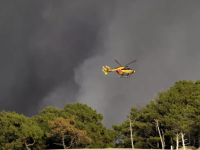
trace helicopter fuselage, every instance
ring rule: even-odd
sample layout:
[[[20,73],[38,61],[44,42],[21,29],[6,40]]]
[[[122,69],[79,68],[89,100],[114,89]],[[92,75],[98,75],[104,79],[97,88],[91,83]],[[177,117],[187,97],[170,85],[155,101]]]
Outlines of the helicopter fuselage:
[[[132,68],[118,67],[116,71],[118,74],[123,75],[129,75],[135,73],[135,70],[130,69]]]

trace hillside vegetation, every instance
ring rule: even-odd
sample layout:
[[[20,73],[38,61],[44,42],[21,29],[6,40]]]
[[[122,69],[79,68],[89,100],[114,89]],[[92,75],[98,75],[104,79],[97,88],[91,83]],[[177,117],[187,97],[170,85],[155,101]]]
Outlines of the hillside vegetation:
[[[170,89],[158,93],[156,99],[151,101],[150,103],[145,106],[138,105],[135,107],[131,108],[129,116],[127,116],[127,120],[120,125],[112,125],[113,130],[108,129],[102,124],[103,116],[85,104],[80,103],[70,104],[66,104],[64,108],[61,109],[49,106],[38,113],[40,114],[30,118],[15,112],[11,112],[1,111],[0,116],[0,149],[5,150],[13,150],[26,149],[30,150],[47,149],[82,148],[109,148],[113,147],[122,148],[130,148],[132,147],[130,130],[132,133],[133,144],[135,148],[142,148],[169,149],[172,145],[174,148],[187,146],[199,148],[200,144],[200,80],[196,81],[197,82],[183,80],[175,83]]]

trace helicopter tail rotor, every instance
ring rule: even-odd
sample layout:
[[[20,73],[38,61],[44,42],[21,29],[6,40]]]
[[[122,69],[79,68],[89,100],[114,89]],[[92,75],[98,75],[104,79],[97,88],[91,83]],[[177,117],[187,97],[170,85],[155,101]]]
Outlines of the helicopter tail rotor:
[[[107,66],[103,67],[105,66],[102,66],[103,69],[102,70],[105,74],[106,75],[107,75],[110,69],[111,68]]]

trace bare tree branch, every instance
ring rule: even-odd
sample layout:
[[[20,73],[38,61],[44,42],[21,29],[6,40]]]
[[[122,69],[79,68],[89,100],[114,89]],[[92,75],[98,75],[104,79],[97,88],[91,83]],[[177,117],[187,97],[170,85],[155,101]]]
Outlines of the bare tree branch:
[[[75,142],[73,142],[76,137],[75,135],[71,140],[70,145],[67,147],[64,148],[67,149],[71,147],[74,143]]]
[[[147,141],[148,144],[152,147],[156,149],[158,148],[155,147]]]
[[[165,147],[164,134],[162,130],[161,131],[160,133],[160,130],[158,120],[154,119],[155,123],[156,123],[156,127],[159,133],[160,139],[161,139],[162,149],[166,148]],[[162,135],[161,133],[162,132]]]
[[[27,149],[28,150],[32,150],[28,147],[31,146],[35,144],[35,140],[33,138],[33,143],[31,144],[27,144],[25,140],[25,145]]]

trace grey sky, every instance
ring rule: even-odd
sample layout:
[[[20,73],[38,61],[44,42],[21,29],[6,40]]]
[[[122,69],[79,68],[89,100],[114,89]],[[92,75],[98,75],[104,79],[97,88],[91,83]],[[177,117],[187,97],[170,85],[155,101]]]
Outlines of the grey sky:
[[[30,116],[38,113],[38,111],[49,105],[60,107],[68,103],[80,102],[85,103],[104,115],[104,124],[109,127],[113,124],[119,124],[123,122],[133,106],[137,103],[148,103],[162,88],[166,89],[173,85],[175,81],[184,79],[189,80],[197,80],[199,75],[200,58],[200,28],[200,1],[195,1],[179,0],[175,1],[169,0],[150,0],[102,1],[86,0],[82,1],[74,0],[62,1],[16,1],[14,2],[2,1],[0,3],[0,96],[1,102],[0,109],[13,110]],[[101,70],[102,65],[107,65],[113,68],[118,66],[113,59],[117,59],[122,65],[136,59],[139,61],[130,65],[136,72],[131,78],[125,79],[116,78],[117,73],[111,73],[105,76]]]

